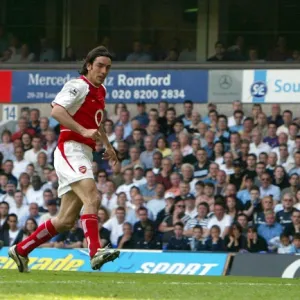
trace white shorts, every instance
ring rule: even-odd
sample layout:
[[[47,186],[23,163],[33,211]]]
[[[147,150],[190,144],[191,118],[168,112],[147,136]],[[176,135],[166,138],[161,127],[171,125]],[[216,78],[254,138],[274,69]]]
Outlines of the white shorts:
[[[92,168],[92,161],[93,159],[92,150],[89,146],[73,141],[67,141],[62,144],[58,145],[54,153],[54,166],[59,180],[58,195],[60,197],[64,194],[68,192],[73,188],[69,185],[80,180],[89,178],[94,179]]]

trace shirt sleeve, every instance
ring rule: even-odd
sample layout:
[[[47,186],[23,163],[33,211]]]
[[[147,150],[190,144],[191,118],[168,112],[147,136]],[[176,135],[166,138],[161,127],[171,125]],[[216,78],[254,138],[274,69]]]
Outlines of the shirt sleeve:
[[[88,91],[88,86],[83,80],[79,79],[74,79],[67,82],[62,89],[56,96],[52,103],[52,105],[57,104],[65,108],[66,109],[70,109],[70,108],[78,103],[87,95]]]

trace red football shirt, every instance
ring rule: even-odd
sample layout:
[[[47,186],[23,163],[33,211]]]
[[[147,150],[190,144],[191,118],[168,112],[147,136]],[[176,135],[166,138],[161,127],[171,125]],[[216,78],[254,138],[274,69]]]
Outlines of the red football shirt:
[[[102,121],[105,107],[105,100],[106,90],[104,86],[96,87],[84,76],[80,76],[82,77],[68,81],[57,95],[51,105],[57,104],[65,108],[75,121],[87,129],[97,129]],[[60,128],[60,134],[58,144],[71,140],[90,146],[94,151],[95,147],[95,141],[91,139],[83,137],[83,136],[61,125]]]

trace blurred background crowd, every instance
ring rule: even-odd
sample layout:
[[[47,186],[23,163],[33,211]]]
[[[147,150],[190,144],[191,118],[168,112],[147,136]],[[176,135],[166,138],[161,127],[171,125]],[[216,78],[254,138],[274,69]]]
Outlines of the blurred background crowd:
[[[183,115],[166,102],[162,101],[155,107],[148,109],[144,102],[137,102],[137,114],[132,115],[125,103],[117,103],[112,114],[106,114],[104,126],[110,142],[116,150],[120,163],[114,166],[102,159],[103,145],[98,141],[91,166],[102,202],[98,212],[99,224],[99,235],[103,244],[124,249],[157,249],[226,252],[257,252],[300,253],[300,137],[299,133],[300,119],[297,113],[281,108],[279,104],[273,104],[270,115],[265,115],[263,105],[254,103],[250,114],[245,115],[241,101],[232,102],[232,115],[224,116],[215,103],[208,103],[208,115],[202,115],[195,109],[192,101],[186,100],[182,105]],[[23,107],[16,131],[4,130],[1,135],[0,154],[0,242],[2,246],[12,245],[22,240],[32,233],[40,223],[56,215],[59,211],[60,201],[57,197],[58,180],[53,165],[53,152],[56,147],[59,127],[55,120],[41,115],[38,109]],[[77,221],[71,230],[54,238],[41,247],[74,248],[86,247],[86,242],[80,225]]]

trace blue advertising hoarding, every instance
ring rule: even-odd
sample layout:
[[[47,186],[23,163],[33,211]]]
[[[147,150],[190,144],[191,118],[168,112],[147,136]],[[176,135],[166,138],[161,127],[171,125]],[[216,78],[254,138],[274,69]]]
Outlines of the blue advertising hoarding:
[[[163,274],[200,275],[201,276],[219,276],[223,275],[228,255],[226,254],[205,253],[193,252],[188,253],[155,251],[136,251],[122,251],[120,257],[113,262],[107,263],[102,267],[101,272],[132,273]],[[91,272],[89,255],[86,249],[48,249],[36,249],[30,255],[30,259],[29,266],[31,270],[75,271]],[[16,269],[15,263],[7,255],[8,247],[0,249],[0,269]]]
[[[185,100],[189,99],[199,103],[207,103],[208,77],[208,71],[200,70],[137,70],[131,71],[113,70],[106,79],[105,84],[107,91],[107,95],[106,99],[107,103],[114,103],[118,102],[135,103],[139,101],[144,101],[150,103],[156,103],[162,100],[165,100],[171,103],[181,103]],[[50,103],[68,80],[79,76],[78,72],[74,71],[38,71],[12,71],[12,103],[28,103],[32,102],[39,103]]]

